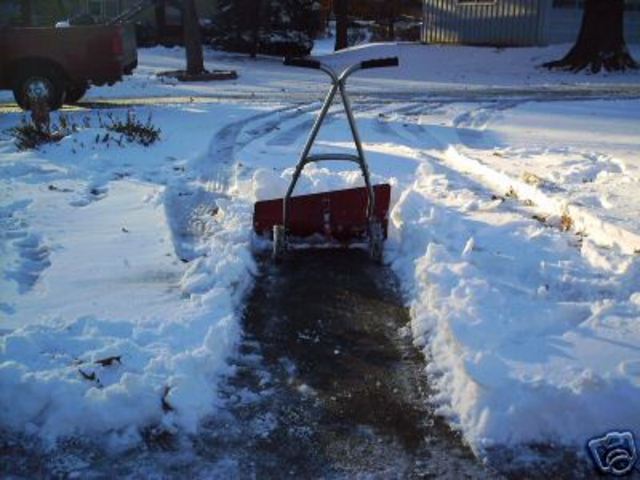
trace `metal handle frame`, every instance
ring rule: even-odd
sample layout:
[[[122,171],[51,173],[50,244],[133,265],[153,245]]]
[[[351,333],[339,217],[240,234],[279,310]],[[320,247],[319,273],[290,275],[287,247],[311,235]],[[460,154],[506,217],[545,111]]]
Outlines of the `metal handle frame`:
[[[370,178],[370,174],[360,136],[357,127],[349,98],[346,89],[346,81],[354,73],[363,67],[360,61],[339,73],[323,63],[319,65],[319,69],[326,73],[331,79],[332,85],[326,96],[320,111],[314,123],[294,172],[292,179],[283,201],[283,224],[285,235],[287,234],[290,207],[289,202],[302,171],[308,163],[333,160],[338,161],[353,161],[359,165],[363,176],[368,195],[367,217],[370,225],[374,220],[375,204],[375,197]],[[309,155],[321,127],[338,92],[339,92],[356,148],[357,155],[343,154],[330,154]]]

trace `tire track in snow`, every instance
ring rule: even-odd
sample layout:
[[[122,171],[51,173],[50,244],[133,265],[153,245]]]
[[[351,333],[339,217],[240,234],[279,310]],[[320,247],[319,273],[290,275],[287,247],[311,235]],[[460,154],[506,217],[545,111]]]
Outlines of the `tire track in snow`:
[[[421,116],[407,119],[400,128],[392,121],[388,127],[397,131],[400,138],[405,138],[404,132],[412,136],[408,148],[416,150],[415,145],[419,145],[424,149],[440,151],[438,159],[471,179],[479,181],[483,186],[501,196],[512,190],[523,202],[532,203],[537,213],[545,216],[550,215],[557,217],[567,215],[573,220],[573,231],[588,233],[589,238],[601,246],[619,248],[624,254],[633,255],[640,251],[640,235],[625,229],[600,217],[587,208],[572,204],[562,197],[542,190],[537,186],[493,168],[474,158],[463,149],[464,144],[476,149],[485,147],[482,131],[495,113],[510,109],[524,103],[520,100],[500,100],[463,113],[454,118],[451,126],[421,124]],[[617,170],[613,160],[610,168]],[[475,127],[467,129],[467,125]]]
[[[422,104],[409,103],[402,106],[395,105],[389,106],[381,110],[373,124],[373,130],[382,137],[387,137],[391,136],[405,143],[410,139],[403,135],[396,129],[392,127],[392,123],[397,119],[403,116],[407,116],[408,117],[414,115],[416,111],[422,111],[426,106]],[[430,106],[435,104],[429,103]],[[435,105],[440,105],[436,103]]]
[[[479,148],[488,146],[484,140],[484,131],[489,123],[495,116],[501,112],[515,108],[524,102],[518,101],[512,101],[502,100],[484,104],[472,110],[467,111],[454,118],[452,123],[456,130],[458,136],[464,145]]]
[[[236,160],[237,152],[251,143],[275,131],[280,124],[297,118],[317,108],[315,103],[303,107],[297,106],[289,106],[272,111],[266,112],[228,124],[215,135],[210,145],[208,157],[214,161],[214,166],[210,176],[204,180],[209,183],[209,188],[219,192],[226,192],[229,187],[229,183],[233,175],[231,170]],[[256,122],[260,122],[249,130],[248,127]]]
[[[532,202],[541,213],[559,216],[568,215],[572,220],[574,231],[585,233],[595,242],[601,246],[618,248],[627,255],[637,254],[640,250],[640,235],[603,218],[589,208],[578,205],[561,196],[555,194],[557,189],[546,193],[540,186],[496,169],[473,156],[472,152],[460,147],[460,145],[476,148],[485,148],[493,146],[485,142],[483,130],[495,113],[516,107],[522,102],[500,101],[460,115],[454,119],[455,136],[449,137],[449,144],[443,159],[455,168],[466,171],[500,194],[512,190],[523,201]],[[614,172],[621,169],[608,156],[600,154],[598,160],[604,159],[610,163],[609,170]],[[585,160],[593,160],[593,153],[580,153]],[[456,136],[461,142],[455,142]]]
[[[432,165],[436,172],[442,174],[458,188],[472,192],[477,195],[489,197],[494,190],[501,196],[514,184],[509,177],[499,188],[474,171],[466,161],[454,162],[457,152],[446,139],[456,139],[456,131],[450,127],[444,129],[449,132],[444,135],[436,133],[443,127],[420,124],[418,117],[422,116],[423,109],[430,109],[434,106],[425,106],[417,104],[414,109],[406,108],[390,111],[390,120],[387,124],[390,130],[395,132],[396,137],[404,139],[404,147],[414,151],[415,158],[425,160]],[[595,298],[605,297],[625,299],[631,292],[629,285],[637,278],[640,268],[630,267],[627,273],[614,276],[618,279],[613,286],[608,282],[611,271],[603,275],[596,273],[586,281],[602,284]],[[454,124],[465,125],[467,121],[481,127],[485,126],[490,120],[493,113],[502,111],[518,106],[520,102],[508,101],[506,102],[494,102],[487,107],[481,107],[471,112],[466,112],[456,117]],[[561,214],[565,211],[558,207],[547,208],[544,202],[531,206],[509,203],[504,206],[512,211],[516,211],[530,222],[533,214],[542,207],[543,212]],[[522,182],[526,192],[536,191],[534,187]],[[436,157],[424,152],[426,150],[444,152]],[[582,282],[578,276],[572,279],[578,284]],[[448,240],[442,237],[441,241],[446,244]],[[520,194],[520,198],[532,198]],[[593,300],[593,298],[584,298],[583,300]],[[564,293],[568,295],[574,295],[569,292]],[[559,233],[564,236],[571,234]]]

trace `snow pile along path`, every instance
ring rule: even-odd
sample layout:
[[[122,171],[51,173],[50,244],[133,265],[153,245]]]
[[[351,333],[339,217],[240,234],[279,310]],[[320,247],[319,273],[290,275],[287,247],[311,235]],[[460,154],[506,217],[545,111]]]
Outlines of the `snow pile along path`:
[[[412,326],[416,342],[423,347],[429,362],[428,371],[439,393],[435,401],[478,452],[492,446],[548,442],[580,447],[591,437],[615,428],[640,429],[636,413],[640,407],[640,275],[639,259],[625,256],[613,270],[608,262],[592,262],[607,255],[589,240],[562,233],[525,216],[516,202],[492,197],[446,168],[425,164],[419,168],[416,181],[403,194],[392,214],[398,250],[392,257],[394,269],[406,280],[412,311]]]
[[[153,123],[162,129],[161,141],[148,148],[106,139],[95,114],[71,114],[69,121],[78,123],[79,131],[40,151],[18,152],[10,139],[2,140],[0,162],[0,207],[2,266],[0,309],[0,411],[0,426],[51,441],[67,436],[101,435],[101,444],[118,448],[138,442],[142,429],[151,426],[195,432],[202,417],[213,412],[216,406],[217,378],[228,369],[226,358],[232,353],[240,334],[239,309],[244,294],[250,286],[255,266],[250,251],[251,202],[230,199],[214,187],[214,179],[224,174],[223,164],[233,162],[222,154],[231,154],[236,137],[215,136],[215,147],[209,144],[212,135],[233,119],[246,119],[262,112],[229,106],[223,111],[177,107],[153,112]],[[4,116],[1,126],[3,130],[17,119]],[[206,128],[193,129],[194,117]]]

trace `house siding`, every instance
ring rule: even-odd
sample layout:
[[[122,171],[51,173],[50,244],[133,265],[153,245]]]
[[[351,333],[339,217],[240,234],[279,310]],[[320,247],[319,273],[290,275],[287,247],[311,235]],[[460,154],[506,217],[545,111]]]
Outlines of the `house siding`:
[[[581,22],[583,10],[579,8],[577,0],[574,7],[552,7],[553,0],[490,0],[486,1],[456,0],[423,0],[423,16],[422,41],[429,43],[451,43],[473,45],[512,46],[528,46],[558,43],[573,42],[577,37]],[[640,43],[640,0],[628,0],[634,3],[634,8],[630,8],[625,14],[625,38],[628,43]]]
[[[516,46],[536,45],[544,42],[545,26],[550,0],[499,0],[483,2],[477,2],[454,0],[424,0],[424,18],[423,41],[430,43],[459,43],[475,45]]]

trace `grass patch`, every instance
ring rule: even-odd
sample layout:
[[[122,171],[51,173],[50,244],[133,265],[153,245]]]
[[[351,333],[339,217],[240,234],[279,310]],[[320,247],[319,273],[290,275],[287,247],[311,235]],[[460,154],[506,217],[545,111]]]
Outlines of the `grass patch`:
[[[507,192],[505,193],[504,197],[509,199],[518,200],[518,195],[514,188],[511,186]]]
[[[140,121],[132,111],[128,112],[125,120],[117,119],[108,114],[109,123],[104,124],[104,128],[111,132],[123,135],[125,140],[130,143],[137,143],[145,146],[149,146],[159,140],[161,131],[160,128],[154,126],[152,122],[152,116],[150,113],[146,122]]]
[[[21,151],[36,149],[44,145],[58,142],[70,134],[93,128],[91,117],[86,116],[81,119],[79,124],[70,121],[66,115],[60,113],[57,124],[39,126],[32,120],[22,117],[18,126],[5,130],[8,134],[15,138],[17,148]],[[135,143],[145,146],[150,146],[160,139],[161,129],[153,125],[151,113],[145,121],[138,120],[134,112],[129,111],[124,119],[108,114],[105,121],[98,112],[98,127],[107,131],[97,133],[95,142],[108,144],[114,142],[122,147],[124,143]]]
[[[560,218],[560,230],[564,232],[567,232],[572,230],[574,226],[574,222],[571,216],[566,212],[564,212]]]
[[[8,133],[15,138],[17,148],[21,151],[35,149],[45,144],[53,143],[57,143],[63,138],[77,130],[76,124],[70,124],[66,116],[60,115],[58,124],[54,125],[50,128],[43,128],[38,126],[32,121],[28,120],[23,116],[18,126],[8,129]]]

